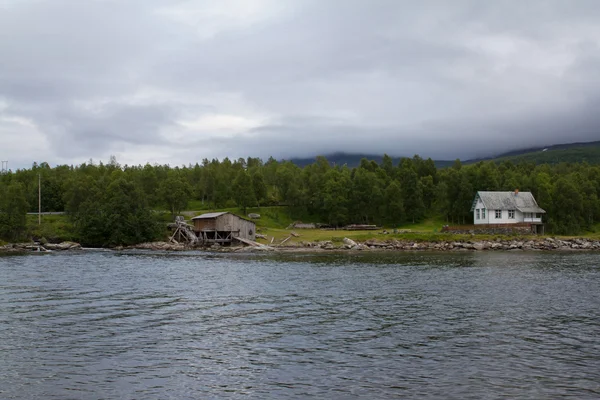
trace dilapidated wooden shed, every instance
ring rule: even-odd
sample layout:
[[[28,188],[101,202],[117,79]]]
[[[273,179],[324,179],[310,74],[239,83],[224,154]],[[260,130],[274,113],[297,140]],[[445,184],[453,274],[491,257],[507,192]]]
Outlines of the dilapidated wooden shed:
[[[229,244],[238,237],[244,239],[255,241],[256,237],[256,227],[254,222],[240,217],[234,214],[227,212],[216,212],[212,213],[206,213],[192,218],[194,225],[194,230],[200,239],[205,243],[210,243]]]

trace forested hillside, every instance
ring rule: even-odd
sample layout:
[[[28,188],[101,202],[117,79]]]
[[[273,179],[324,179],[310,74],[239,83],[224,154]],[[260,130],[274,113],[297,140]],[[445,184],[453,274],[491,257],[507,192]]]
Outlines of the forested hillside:
[[[0,236],[10,241],[24,235],[24,212],[38,210],[38,174],[42,184],[42,211],[67,211],[79,238],[86,243],[97,245],[111,245],[133,243],[154,238],[160,230],[154,210],[168,210],[173,216],[188,208],[190,202],[197,208],[239,207],[242,213],[246,207],[261,205],[286,205],[293,218],[307,218],[337,226],[353,223],[379,224],[390,227],[436,215],[441,216],[451,224],[472,223],[471,204],[477,190],[511,190],[532,191],[540,206],[546,210],[547,231],[556,234],[576,234],[592,227],[600,216],[600,166],[591,166],[586,163],[547,165],[482,162],[464,167],[458,160],[449,168],[437,169],[431,159],[424,160],[418,156],[401,159],[398,164],[385,154],[380,163],[363,159],[358,167],[333,166],[323,157],[302,168],[291,162],[279,162],[271,158],[265,162],[258,158],[213,160],[183,167],[172,167],[164,165],[121,166],[114,159],[108,164],[90,162],[77,166],[58,166],[53,168],[44,163],[0,176]]]
[[[528,162],[532,162],[536,164],[556,164],[564,162],[574,163],[583,162],[596,165],[600,164],[600,146],[597,142],[593,145],[571,146],[565,147],[557,146],[553,148],[543,149],[522,154],[501,156],[493,160],[497,162],[510,161],[515,163]]]
[[[506,161],[510,161],[514,163],[531,162],[538,164],[556,164],[564,162],[575,163],[585,162],[596,165],[600,163],[600,142],[595,142],[562,144],[543,147],[515,150],[489,157],[463,160],[463,165],[475,164],[482,161],[492,161],[499,163]],[[382,155],[338,153],[335,153],[325,156],[332,165],[346,165],[351,168],[359,166],[362,158],[366,158],[381,163],[383,158]],[[315,157],[311,158],[294,158],[289,160],[302,168],[315,162]],[[437,168],[451,167],[454,161],[450,160],[434,160],[434,163]],[[402,157],[392,157],[394,164],[399,163]]]

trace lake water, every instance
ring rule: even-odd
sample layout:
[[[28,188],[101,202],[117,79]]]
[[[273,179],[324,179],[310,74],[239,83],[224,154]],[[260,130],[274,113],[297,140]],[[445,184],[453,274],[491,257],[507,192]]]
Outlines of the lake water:
[[[179,254],[84,252],[80,253],[0,257],[0,399],[76,399],[323,398],[442,398],[446,399],[519,398],[600,398],[600,255],[587,253],[414,253],[231,255],[192,253]]]

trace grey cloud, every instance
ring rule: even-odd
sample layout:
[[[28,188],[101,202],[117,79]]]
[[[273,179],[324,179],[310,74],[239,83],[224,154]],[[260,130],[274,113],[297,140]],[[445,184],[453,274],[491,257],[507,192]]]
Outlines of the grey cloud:
[[[338,151],[386,153],[394,155],[418,154],[439,158],[468,158],[526,146],[598,139],[599,122],[595,109],[600,92],[597,72],[600,61],[600,3],[594,0],[561,1],[549,0],[486,2],[473,0],[408,2],[392,0],[302,1],[288,2],[289,9],[252,20],[233,5],[220,9],[219,13],[187,18],[183,23],[164,10],[218,6],[222,2],[149,0],[83,2],[72,0],[40,1],[13,0],[0,14],[0,106],[0,125],[3,115],[31,120],[51,141],[46,160],[101,158],[118,149],[133,162],[156,161],[143,154],[143,145],[160,146],[170,163],[182,164],[206,157],[264,156],[291,157]],[[254,127],[235,127],[226,135],[212,125],[182,131],[181,120],[195,120],[209,114],[232,116],[254,121]],[[206,25],[216,25],[215,33],[198,35]],[[189,150],[181,151],[181,138],[191,145]]]

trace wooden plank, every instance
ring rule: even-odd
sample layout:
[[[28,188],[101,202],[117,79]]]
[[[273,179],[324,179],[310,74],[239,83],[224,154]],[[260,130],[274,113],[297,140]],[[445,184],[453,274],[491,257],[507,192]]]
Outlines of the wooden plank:
[[[266,245],[264,245],[248,239],[240,237],[236,237],[235,239],[243,243],[248,245],[266,250],[275,250],[274,248]]]

